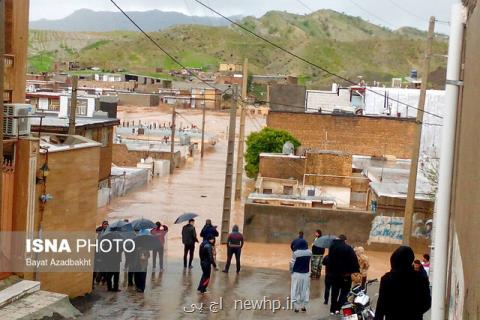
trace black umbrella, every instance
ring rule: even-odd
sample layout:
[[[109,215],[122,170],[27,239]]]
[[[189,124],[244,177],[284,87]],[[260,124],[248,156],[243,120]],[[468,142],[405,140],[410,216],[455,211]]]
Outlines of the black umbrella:
[[[143,219],[138,219],[131,222],[131,224],[133,228],[135,231],[145,229],[151,229],[156,227],[156,224],[150,220],[142,218]]]
[[[135,249],[140,247],[149,250],[153,250],[161,248],[161,244],[160,240],[156,237],[152,235],[148,234],[144,234],[142,235],[138,235],[138,236],[134,238],[135,245]]]
[[[198,216],[198,214],[194,213],[184,213],[175,220],[174,224],[176,224],[184,222],[194,218]]]
[[[333,235],[327,235],[323,236],[314,241],[314,245],[321,248],[329,248],[334,240],[337,239],[337,236]]]
[[[134,229],[131,223],[123,221],[124,220],[119,220],[109,225],[107,230],[111,231],[115,231],[124,232],[134,231]]]

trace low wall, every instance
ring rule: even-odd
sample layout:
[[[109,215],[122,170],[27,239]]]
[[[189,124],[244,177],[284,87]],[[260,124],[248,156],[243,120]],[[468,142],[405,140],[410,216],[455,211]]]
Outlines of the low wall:
[[[129,151],[125,144],[113,144],[113,152],[112,161],[115,165],[119,166],[128,167],[135,167],[141,160],[151,156],[155,160],[170,160],[170,152],[164,152],[142,151]],[[176,151],[174,157],[174,162],[176,168],[180,167],[183,163],[180,151]]]
[[[154,107],[158,106],[160,102],[160,98],[158,94],[149,94],[129,93],[118,93],[119,101],[119,105],[126,106],[130,105],[134,106],[149,107]]]
[[[307,238],[310,239],[313,235],[316,229],[321,229],[324,235],[331,234],[335,235],[342,234],[346,235],[350,244],[366,244],[368,240],[374,215],[368,212],[358,211],[339,210],[319,208],[283,207],[249,203],[245,203],[245,218],[244,233],[247,240],[252,242],[277,243],[290,243],[297,235],[300,230],[304,231]]]

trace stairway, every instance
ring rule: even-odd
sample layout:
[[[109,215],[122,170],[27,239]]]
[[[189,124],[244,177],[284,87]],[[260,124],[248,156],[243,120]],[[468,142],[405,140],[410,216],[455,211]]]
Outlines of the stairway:
[[[72,319],[80,315],[80,312],[71,305],[67,295],[40,290],[40,282],[26,280],[22,280],[0,291],[0,320],[31,320],[42,319],[45,317],[60,316],[65,319]]]

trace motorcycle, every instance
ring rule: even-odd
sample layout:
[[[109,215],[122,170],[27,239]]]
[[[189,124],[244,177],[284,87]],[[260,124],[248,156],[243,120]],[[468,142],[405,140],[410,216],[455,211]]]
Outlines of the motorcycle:
[[[342,320],[373,320],[375,315],[373,310],[370,304],[370,298],[367,294],[367,290],[368,286],[378,281],[377,279],[373,279],[366,282],[365,287],[358,285],[352,288],[350,292],[347,297],[347,302],[342,306],[341,310]]]

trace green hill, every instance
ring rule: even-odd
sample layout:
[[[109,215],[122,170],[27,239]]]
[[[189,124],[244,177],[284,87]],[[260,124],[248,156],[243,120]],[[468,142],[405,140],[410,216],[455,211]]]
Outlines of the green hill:
[[[241,20],[242,25],[271,40],[299,55],[343,76],[353,79],[360,75],[369,81],[390,81],[391,77],[406,76],[411,69],[421,69],[425,40],[421,31],[410,28],[404,28],[394,31],[375,25],[356,17],[349,16],[330,10],[321,10],[309,15],[297,15],[284,12],[272,11],[259,18],[247,17]],[[335,79],[326,75],[321,71],[294,58],[245,32],[236,26],[222,27],[212,27],[196,25],[185,25],[170,28],[160,32],[152,32],[151,36],[183,63],[190,67],[200,67],[206,70],[217,70],[219,62],[242,62],[244,57],[249,58],[251,73],[276,73],[297,75],[310,87],[323,87],[328,85]],[[132,71],[153,74],[157,67],[169,70],[179,67],[139,33],[134,32],[80,33],[68,33],[30,30],[30,71],[49,71],[53,69],[54,61],[78,60],[84,66],[94,66],[107,70],[124,69]],[[434,44],[434,52],[444,54],[447,50],[447,41],[440,37]],[[433,59],[432,71],[439,73],[444,72],[445,60]],[[433,83],[438,87],[442,83]]]

